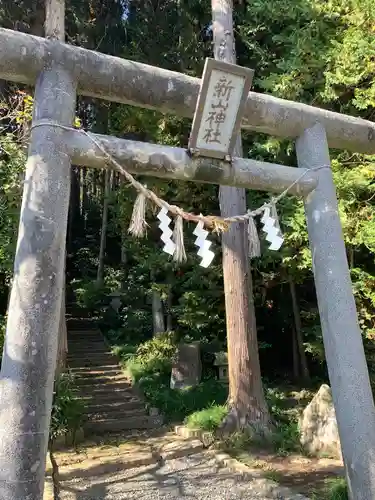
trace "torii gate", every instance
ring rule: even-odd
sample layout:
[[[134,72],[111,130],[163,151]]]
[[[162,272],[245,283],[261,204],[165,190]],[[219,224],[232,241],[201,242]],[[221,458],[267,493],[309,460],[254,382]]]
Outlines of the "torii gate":
[[[14,274],[1,375],[0,416],[0,499],[5,500],[40,500],[42,496],[56,354],[62,288],[69,196],[71,163],[92,167],[110,168],[102,151],[96,149],[87,136],[72,128],[77,94],[193,117],[201,80],[178,73],[106,55],[58,42],[0,28],[0,78],[35,86],[34,114],[24,188]],[[164,178],[206,182],[271,191],[279,193],[296,181],[290,192],[304,196],[316,288],[326,355],[347,475],[355,500],[375,500],[375,410],[353,294],[331,169],[318,167],[330,166],[329,147],[375,154],[375,123],[285,100],[250,92],[241,127],[281,137],[295,139],[299,169],[315,169],[300,178],[303,170],[234,157],[232,163],[204,158],[193,159],[182,149],[123,140],[114,137],[96,136],[113,156],[130,171]],[[16,408],[9,404],[17,398]],[[53,124],[65,126],[66,131]]]

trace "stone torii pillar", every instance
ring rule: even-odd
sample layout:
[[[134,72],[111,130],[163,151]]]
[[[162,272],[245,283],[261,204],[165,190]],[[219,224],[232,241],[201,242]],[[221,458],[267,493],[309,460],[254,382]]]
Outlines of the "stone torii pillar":
[[[0,386],[0,499],[5,500],[41,500],[43,496],[45,470],[58,342],[58,334],[64,279],[65,248],[70,188],[70,157],[64,137],[64,131],[53,126],[32,128],[25,176],[12,288],[9,305],[7,326],[2,363]],[[32,125],[36,125],[40,119],[71,127],[75,116],[76,84],[74,77],[51,56],[36,82]],[[51,1],[46,2],[47,12],[46,32],[52,34],[64,21],[64,2]]]
[[[312,258],[312,263],[326,357],[342,450],[346,468],[350,498],[354,500],[371,500],[375,498],[375,411],[373,398],[353,293],[347,257],[338,210],[336,192],[331,170],[328,145],[324,128],[320,123],[304,131],[297,140],[296,148],[299,167],[308,169],[321,168],[318,172],[318,186],[305,198],[305,207]]]

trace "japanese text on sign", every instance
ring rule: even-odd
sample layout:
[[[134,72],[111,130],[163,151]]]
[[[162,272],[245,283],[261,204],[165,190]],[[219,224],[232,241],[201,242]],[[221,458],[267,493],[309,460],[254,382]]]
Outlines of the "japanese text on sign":
[[[211,109],[208,116],[205,121],[206,125],[204,138],[202,139],[207,143],[215,142],[220,144],[221,132],[221,126],[225,121],[227,117],[227,111],[231,94],[233,88],[232,81],[228,77],[224,75],[219,80],[215,86],[215,92],[213,97],[218,100],[215,102],[211,102]]]
[[[197,138],[197,148],[211,149],[226,152],[228,149],[236,119],[239,105],[241,100],[245,79],[239,75],[230,74],[217,70],[213,70],[211,76],[206,101],[204,107],[200,129]]]

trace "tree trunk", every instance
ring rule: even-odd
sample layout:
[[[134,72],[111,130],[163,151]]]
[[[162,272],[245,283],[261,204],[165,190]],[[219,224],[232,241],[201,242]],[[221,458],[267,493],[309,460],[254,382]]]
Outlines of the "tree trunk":
[[[303,344],[303,338],[301,320],[299,307],[297,297],[295,285],[293,278],[289,274],[288,276],[289,284],[292,301],[293,313],[295,328],[295,340],[300,362],[301,372],[303,380],[307,382],[310,381],[310,375],[309,371],[305,352]]]
[[[87,224],[88,201],[88,181],[87,168],[83,167],[80,170],[80,207],[80,212],[81,218],[83,222],[83,227],[86,232]]]
[[[99,255],[99,260],[97,274],[97,278],[96,282],[98,287],[102,286],[104,281],[104,259],[106,242],[106,238],[108,218],[108,213],[110,190],[110,171],[105,169],[104,188],[104,192],[103,211],[102,216],[101,235]]]
[[[295,328],[292,328],[292,344],[293,364],[293,379],[297,382],[300,378],[300,366],[298,348],[297,344],[297,340],[295,330]]]
[[[173,276],[171,272],[168,276],[168,285],[167,306],[167,331],[173,331],[173,318],[172,314],[173,294]]]
[[[165,322],[164,317],[163,306],[161,298],[159,291],[153,288],[152,291],[152,307],[153,327],[153,331],[154,337],[161,333],[165,332]],[[153,286],[155,282],[155,274],[152,269],[150,273],[150,279]]]
[[[268,432],[270,425],[270,418],[264,395],[261,377],[259,359],[251,273],[248,255],[248,243],[243,224],[232,224],[229,230],[223,234],[223,267],[227,330],[229,375],[229,401],[230,411],[222,427],[228,431],[249,426],[260,432]],[[212,0],[213,28],[215,58],[235,64],[235,53],[232,14],[232,2],[228,0]],[[219,194],[221,213],[224,217],[246,213],[246,203],[245,190],[225,186],[221,186]],[[233,156],[242,156],[241,138],[239,135]]]
[[[154,337],[161,333],[165,332],[165,324],[164,317],[163,306],[160,294],[157,290],[153,290],[152,295],[152,309],[153,323],[153,327]]]

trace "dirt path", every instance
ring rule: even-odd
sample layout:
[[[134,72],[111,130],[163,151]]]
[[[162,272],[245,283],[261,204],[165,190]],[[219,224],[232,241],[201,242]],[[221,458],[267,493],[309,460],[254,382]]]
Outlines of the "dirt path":
[[[89,443],[77,452],[58,453],[56,457],[60,467],[61,500],[117,500],[124,499],[163,500],[186,499],[235,500],[243,499],[248,500],[307,500],[304,496],[295,493],[256,473],[237,473],[220,466],[212,453],[203,450],[201,442],[181,439],[172,433],[167,433],[162,436],[141,436],[117,442],[113,441],[101,444]],[[46,490],[44,500],[53,500],[51,478],[47,475]]]
[[[258,478],[253,478],[228,471],[224,468],[220,468],[215,461],[204,452],[185,457],[169,460],[162,464],[150,465],[84,479],[76,478],[64,482],[62,490],[61,500],[118,500],[122,499],[135,500],[142,498],[142,500],[170,500],[186,498],[201,500],[240,500],[269,500],[273,499],[286,500],[303,500],[302,495],[285,496],[280,493],[280,489],[270,480]]]
[[[237,455],[237,459],[250,467],[259,469],[264,472],[265,477],[271,478],[275,481],[284,486],[289,487],[302,494],[309,496],[314,493],[319,498],[324,498],[323,492],[326,488],[327,480],[345,476],[344,467],[342,461],[328,458],[311,458],[296,454],[292,454],[287,456],[280,456],[270,453],[255,451],[249,453],[244,452]]]

